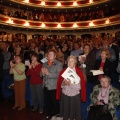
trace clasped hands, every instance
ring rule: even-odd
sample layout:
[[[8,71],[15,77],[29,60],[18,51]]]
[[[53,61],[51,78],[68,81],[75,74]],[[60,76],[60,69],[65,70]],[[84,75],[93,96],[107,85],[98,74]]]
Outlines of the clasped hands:
[[[11,68],[15,68],[15,63],[14,65],[13,61],[10,61],[10,66]]]
[[[28,64],[29,69],[34,68],[35,68],[35,67],[34,63],[29,64],[31,63],[29,61]]]
[[[66,78],[68,79],[64,79],[62,83],[63,86],[67,86],[71,85],[71,83],[70,79]]]
[[[10,61],[10,67],[16,70],[17,71],[18,70],[16,66],[13,62],[14,61]]]
[[[99,99],[96,103],[96,105],[103,105],[103,104]]]
[[[43,75],[49,75],[48,68],[41,68],[41,71]]]

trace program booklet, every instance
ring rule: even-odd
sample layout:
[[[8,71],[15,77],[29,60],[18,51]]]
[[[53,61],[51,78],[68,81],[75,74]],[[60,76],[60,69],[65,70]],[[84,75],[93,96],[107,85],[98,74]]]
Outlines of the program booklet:
[[[91,70],[89,71],[93,73],[93,76],[100,75],[104,74],[104,72],[100,70]]]
[[[41,62],[44,63],[48,61],[47,57],[46,57],[42,59]]]
[[[61,76],[65,79],[67,80],[68,78],[70,80],[72,84],[76,84],[80,83],[80,78],[75,71],[68,67]]]

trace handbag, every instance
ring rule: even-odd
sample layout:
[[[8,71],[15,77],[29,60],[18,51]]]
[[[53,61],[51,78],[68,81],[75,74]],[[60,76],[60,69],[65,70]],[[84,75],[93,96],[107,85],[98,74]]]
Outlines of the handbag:
[[[105,101],[100,101],[104,104],[102,105],[94,105],[90,107],[90,110],[88,114],[88,120],[113,120],[112,117],[112,116],[108,109],[108,105],[103,102]]]

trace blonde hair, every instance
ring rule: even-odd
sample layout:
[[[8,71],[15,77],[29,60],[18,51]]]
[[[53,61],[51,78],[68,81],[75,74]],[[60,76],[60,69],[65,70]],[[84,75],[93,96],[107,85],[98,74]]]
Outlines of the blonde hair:
[[[74,59],[75,63],[76,66],[77,62],[77,57],[72,55],[67,58],[67,62],[70,60],[68,59],[72,59],[70,58]]]
[[[102,52],[106,52],[106,55],[108,59],[111,58],[111,55],[108,49],[102,49],[99,55],[100,56]]]
[[[20,49],[21,52],[21,47],[19,46],[18,45],[15,49],[15,50]]]

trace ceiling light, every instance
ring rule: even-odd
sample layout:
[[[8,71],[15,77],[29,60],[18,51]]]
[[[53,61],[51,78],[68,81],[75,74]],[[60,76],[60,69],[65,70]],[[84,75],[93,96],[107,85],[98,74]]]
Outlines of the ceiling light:
[[[57,5],[59,8],[61,6],[61,2],[58,2]]]

